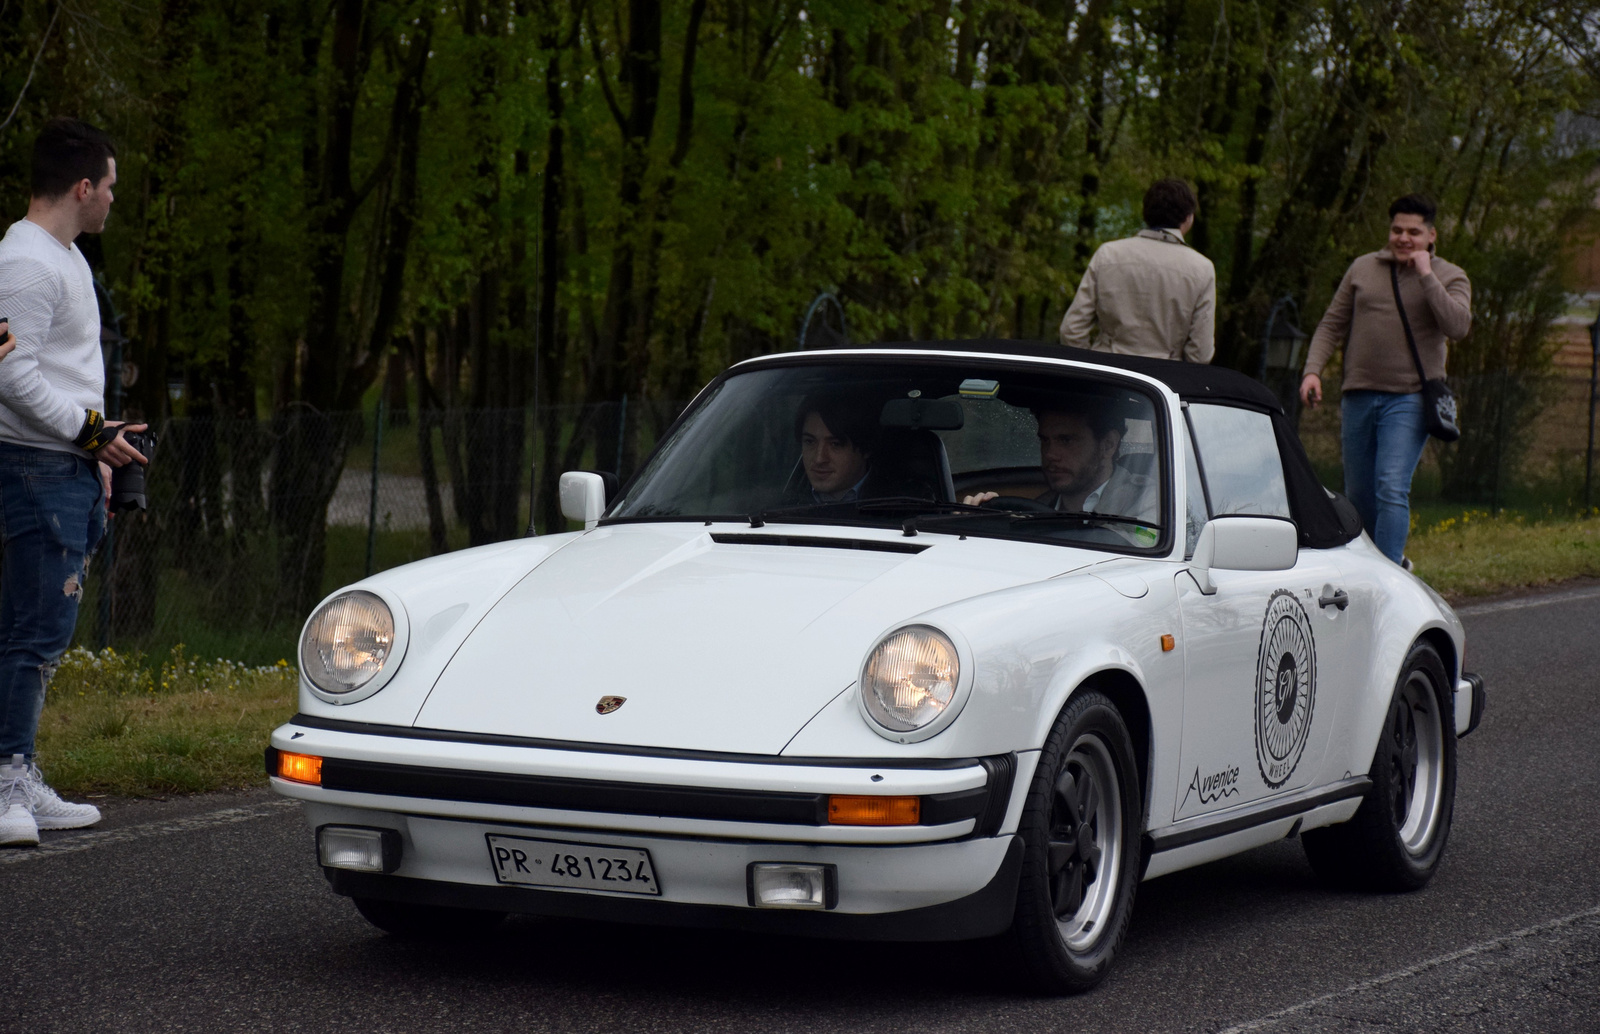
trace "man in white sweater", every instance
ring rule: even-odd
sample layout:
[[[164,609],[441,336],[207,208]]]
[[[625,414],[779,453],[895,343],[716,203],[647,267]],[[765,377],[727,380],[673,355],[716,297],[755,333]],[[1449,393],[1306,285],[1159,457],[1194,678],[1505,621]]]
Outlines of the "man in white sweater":
[[[28,217],[11,225],[0,245],[0,314],[17,344],[0,365],[0,602],[0,846],[36,846],[40,829],[76,828],[96,823],[101,816],[94,806],[66,803],[45,783],[33,758],[35,737],[46,688],[73,634],[88,562],[104,533],[110,468],[144,459],[121,435],[128,427],[103,420],[104,370],[100,347],[100,321],[90,268],[74,242],[80,233],[100,233],[108,217],[116,175],[114,148],[105,133],[74,119],[55,119],[46,124],[35,143]]]

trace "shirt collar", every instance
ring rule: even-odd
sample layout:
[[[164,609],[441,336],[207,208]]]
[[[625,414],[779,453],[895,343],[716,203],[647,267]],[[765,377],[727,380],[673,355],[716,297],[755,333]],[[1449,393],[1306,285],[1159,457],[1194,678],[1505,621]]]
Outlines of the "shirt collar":
[[[1185,240],[1181,230],[1173,228],[1144,227],[1136,235],[1149,239],[1166,241],[1170,243],[1185,244]]]
[[[70,252],[75,249],[75,244],[62,245],[61,241],[54,236],[50,231],[41,225],[25,217],[17,221],[26,225],[36,231],[58,247],[60,247]]]
[[[835,500],[823,500],[820,494],[813,487],[812,495],[815,502],[854,502],[860,499],[862,487],[870,474],[870,466],[857,483]]]
[[[1097,512],[1096,507],[1105,489],[1109,482],[1109,478],[1103,482],[1085,498],[1081,508],[1082,512]],[[1059,492],[1056,497],[1055,509],[1062,509],[1061,503],[1062,498]]]

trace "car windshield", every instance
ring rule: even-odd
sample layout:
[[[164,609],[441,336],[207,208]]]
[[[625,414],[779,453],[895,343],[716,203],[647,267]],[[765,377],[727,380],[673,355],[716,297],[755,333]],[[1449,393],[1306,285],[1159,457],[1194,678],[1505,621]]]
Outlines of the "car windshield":
[[[1142,385],[1105,375],[954,359],[913,358],[852,361],[817,358],[735,371],[706,392],[658,447],[643,470],[609,512],[605,522],[649,520],[736,520],[893,526],[944,532],[1037,540],[1143,552],[1162,545],[1168,516],[1166,480],[1154,399]]]

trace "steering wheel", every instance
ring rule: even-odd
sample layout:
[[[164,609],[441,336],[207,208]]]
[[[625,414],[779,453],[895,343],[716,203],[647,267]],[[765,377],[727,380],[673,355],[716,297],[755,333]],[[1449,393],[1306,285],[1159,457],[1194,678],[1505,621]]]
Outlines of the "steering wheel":
[[[1053,512],[1053,507],[1036,499],[1018,496],[1000,495],[985,501],[979,505],[986,508],[1010,511],[1031,512]]]

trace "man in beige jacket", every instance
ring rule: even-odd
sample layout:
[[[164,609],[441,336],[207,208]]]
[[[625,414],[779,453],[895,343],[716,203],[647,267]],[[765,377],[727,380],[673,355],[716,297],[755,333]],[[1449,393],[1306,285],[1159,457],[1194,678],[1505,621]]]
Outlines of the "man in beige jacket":
[[[1143,200],[1145,228],[1130,238],[1107,242],[1096,250],[1059,329],[1062,345],[1208,364],[1213,358],[1216,280],[1213,264],[1186,244],[1183,236],[1191,229],[1198,204],[1193,191],[1184,180],[1164,179],[1150,186]],[[1098,322],[1099,335],[1091,341],[1090,330]]]

